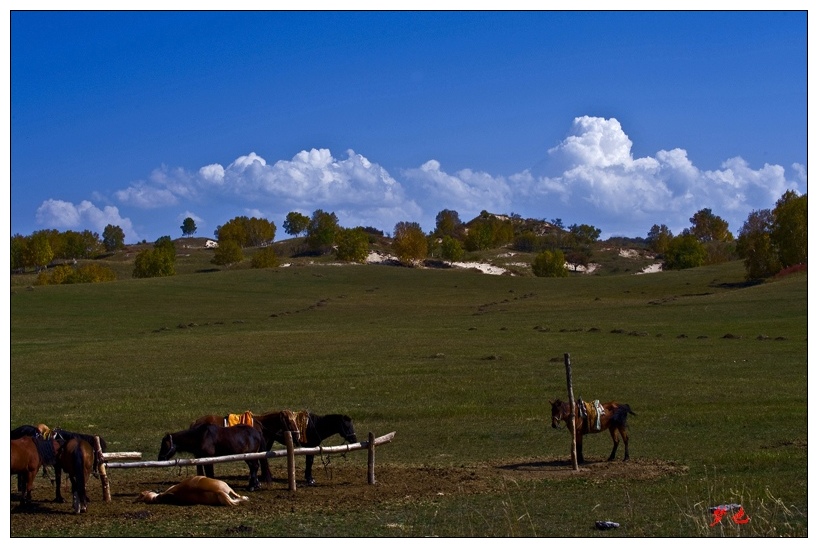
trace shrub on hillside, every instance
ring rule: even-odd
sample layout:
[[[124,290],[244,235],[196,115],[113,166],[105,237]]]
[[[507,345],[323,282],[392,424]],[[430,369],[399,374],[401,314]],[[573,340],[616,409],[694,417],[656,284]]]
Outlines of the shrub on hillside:
[[[67,265],[61,265],[56,267],[49,271],[42,271],[37,277],[34,283],[36,285],[52,285],[82,283],[96,283],[116,280],[116,275],[112,268],[92,263],[81,266],[75,269]]]
[[[560,250],[545,250],[537,255],[532,262],[532,270],[536,277],[568,277],[568,271],[565,265],[565,258],[564,253]]]
[[[273,268],[279,266],[279,259],[273,248],[269,247],[261,249],[253,255],[251,262],[251,268]]]

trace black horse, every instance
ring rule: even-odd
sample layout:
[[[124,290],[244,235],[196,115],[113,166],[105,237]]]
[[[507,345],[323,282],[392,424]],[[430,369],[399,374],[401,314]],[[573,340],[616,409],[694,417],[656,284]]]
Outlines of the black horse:
[[[170,460],[178,451],[192,453],[195,458],[201,458],[249,453],[258,453],[265,452],[265,441],[264,437],[259,429],[245,425],[238,425],[230,427],[222,427],[209,424],[201,424],[192,428],[173,433],[166,434],[162,439],[159,453],[158,460]],[[269,466],[266,458],[246,461],[249,469],[249,479],[248,490],[253,491],[261,486],[257,475],[260,465],[265,478],[270,477]],[[207,464],[203,466],[197,465],[197,474],[214,478],[213,464]]]
[[[291,413],[298,428],[299,433],[292,441],[303,447],[318,447],[326,439],[337,434],[349,443],[357,443],[357,438],[352,420],[349,416],[340,414],[319,415],[306,411]],[[263,422],[265,433],[269,432],[268,443],[268,451],[273,442],[285,443],[282,428],[275,426],[269,428]],[[308,485],[316,485],[312,473],[315,455],[306,455],[305,479]],[[273,425],[279,425],[279,422],[274,422]],[[268,414],[273,417],[278,414]]]

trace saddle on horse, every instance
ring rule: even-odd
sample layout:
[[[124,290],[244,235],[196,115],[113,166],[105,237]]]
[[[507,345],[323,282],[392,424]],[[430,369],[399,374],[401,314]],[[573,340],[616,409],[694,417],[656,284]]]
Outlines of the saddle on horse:
[[[597,399],[592,403],[584,402],[580,397],[577,401],[578,414],[583,419],[583,428],[585,432],[599,432],[601,429],[601,418],[604,414],[604,408]]]
[[[250,411],[246,411],[246,412],[238,414],[229,414],[225,417],[225,421],[224,426],[229,427],[234,426],[240,424],[247,425],[253,427],[253,415]]]

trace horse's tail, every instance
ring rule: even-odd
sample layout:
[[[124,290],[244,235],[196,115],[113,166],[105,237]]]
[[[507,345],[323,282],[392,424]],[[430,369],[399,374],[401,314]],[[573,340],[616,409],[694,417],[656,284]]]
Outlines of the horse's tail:
[[[85,472],[85,451],[80,443],[77,444],[74,448],[74,454],[72,455],[72,459],[74,467],[74,487],[80,505],[84,504],[86,499],[85,483],[89,480]]]
[[[56,464],[57,456],[54,450],[54,444],[49,440],[44,440],[40,438],[32,438],[37,448],[40,458],[42,464],[52,466]]]
[[[613,416],[613,422],[626,428],[627,424],[628,415],[636,415],[631,409],[628,404],[618,404]]]

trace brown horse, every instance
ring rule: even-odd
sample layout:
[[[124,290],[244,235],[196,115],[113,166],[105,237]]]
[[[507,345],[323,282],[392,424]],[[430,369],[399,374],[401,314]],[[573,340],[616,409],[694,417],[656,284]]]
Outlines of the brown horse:
[[[200,424],[192,428],[165,435],[161,442],[158,460],[169,460],[179,451],[191,453],[197,458],[264,452],[265,441],[260,429],[242,424],[230,427],[225,427],[208,424]],[[270,477],[269,464],[266,458],[245,461],[250,471],[248,488],[251,492],[260,487],[258,472],[260,465],[263,471],[263,478]],[[213,464],[206,464],[202,467],[205,477],[214,477]]]
[[[248,501],[248,497],[239,495],[227,484],[223,481],[203,476],[192,476],[173,486],[161,493],[149,491],[143,491],[134,502],[157,503],[181,505],[216,505],[233,506]]]
[[[294,413],[287,410],[257,417],[257,421],[263,423],[268,452],[274,441],[284,444],[283,431],[288,430],[295,432],[293,436],[295,442],[303,447],[319,447],[324,440],[334,435],[339,435],[348,443],[357,443],[357,438],[352,420],[349,416],[342,414],[319,415],[305,411]],[[315,454],[306,454],[305,479],[308,485],[316,485],[312,472]]]
[[[627,420],[628,414],[635,415],[628,404],[612,401],[600,405],[602,413],[597,413],[592,404],[587,404],[591,408],[590,413],[577,402],[575,413],[575,425],[577,440],[577,450],[578,462],[584,462],[582,447],[582,438],[584,433],[597,433],[608,429],[613,441],[613,449],[607,461],[614,461],[619,443],[620,434],[625,446],[624,462],[629,459]],[[552,427],[556,429],[562,420],[569,428],[570,403],[559,400],[551,401]],[[599,414],[598,427],[596,419],[593,414]]]
[[[52,440],[46,440],[28,436],[24,436],[20,438],[11,440],[11,455],[10,459],[11,469],[11,474],[17,474],[25,479],[21,506],[31,502],[31,494],[35,477],[41,466],[46,465],[56,465],[58,452],[60,448],[59,442]]]
[[[91,475],[95,461],[95,452],[87,441],[79,437],[75,437],[64,442],[58,453],[57,463],[55,467],[57,502],[64,502],[61,493],[61,481],[63,469],[68,475],[70,479],[74,514],[86,513],[88,503],[87,488],[88,480]]]
[[[297,445],[298,441],[298,427],[294,421],[294,417],[293,413],[286,411],[277,411],[253,416],[253,427],[259,430],[263,435],[265,442],[265,451],[270,451],[274,442],[278,442],[284,445],[284,432],[289,431],[293,432],[293,440]],[[226,422],[226,417],[219,415],[206,415],[197,419],[191,424],[191,428],[204,424],[220,426],[225,426]],[[272,477],[268,463],[267,467],[263,469],[263,480],[267,483],[272,482]],[[197,473],[202,476],[202,471],[197,467]]]

